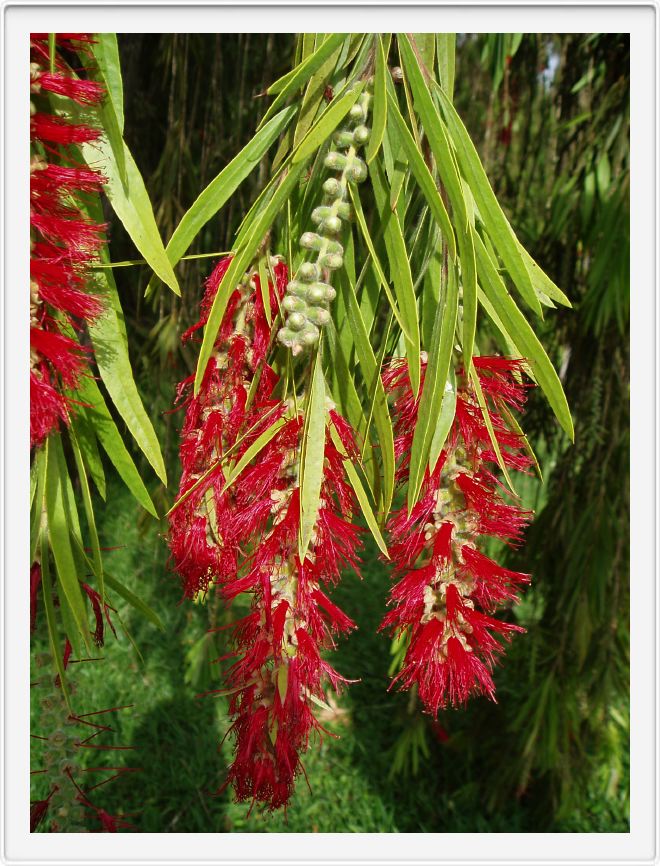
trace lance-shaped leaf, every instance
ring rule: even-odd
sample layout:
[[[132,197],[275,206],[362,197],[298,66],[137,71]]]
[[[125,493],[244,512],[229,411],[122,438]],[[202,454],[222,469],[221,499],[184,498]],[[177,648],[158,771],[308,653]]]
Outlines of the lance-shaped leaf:
[[[452,426],[455,416],[457,397],[455,374],[453,369],[450,369],[449,378],[445,385],[440,413],[432,440],[429,452],[429,470],[433,472]]]
[[[48,538],[55,562],[58,586],[64,595],[71,609],[75,622],[75,626],[87,647],[91,650],[91,644],[86,610],[80,587],[76,565],[70,541],[64,490],[66,466],[62,452],[60,434],[52,434],[47,445],[48,450],[45,497],[48,526]]]
[[[194,389],[197,394],[201,385],[230,296],[233,291],[253,260],[257,251],[272,223],[295,187],[304,166],[303,162],[291,168],[262,213],[256,218],[250,234],[246,239],[244,245],[234,256],[218,287],[204,330],[204,334],[197,367]]]
[[[105,596],[103,564],[90,489],[80,447],[77,440],[74,429],[70,428],[69,435],[80,482],[80,486],[90,539],[92,552],[93,569],[99,584],[99,593],[103,599]]]
[[[574,436],[573,424],[566,398],[559,378],[543,347],[529,324],[509,294],[488,253],[479,235],[475,232],[474,236],[480,280],[484,294],[495,310],[521,357],[527,360],[536,380],[546,396],[561,426],[572,440]]]
[[[83,405],[77,410],[94,430],[98,441],[107,454],[125,484],[142,507],[157,518],[156,510],[134,462],[125,445],[96,382],[90,377],[82,377],[75,395]]]
[[[408,158],[410,169],[422,192],[440,229],[447,244],[449,254],[452,259],[456,259],[456,241],[454,232],[450,219],[435,182],[400,112],[394,97],[388,94],[389,117],[396,131],[397,139],[401,144]]]
[[[82,153],[89,166],[100,171],[107,180],[104,190],[115,212],[135,245],[152,269],[175,293],[180,295],[180,289],[159,233],[150,199],[140,172],[127,145],[123,143],[124,172],[118,160],[115,150],[107,137],[102,137],[96,141],[82,146]],[[112,122],[107,118],[110,111],[114,114],[114,108],[101,108],[102,120],[105,112],[105,126],[112,129]]]
[[[358,192],[349,185],[349,192],[358,224],[372,261],[373,268],[387,296],[392,312],[404,334],[410,340],[414,339],[408,329],[408,325],[406,319],[399,310],[397,302],[392,293],[382,265],[378,256],[366,222]]]
[[[304,87],[314,74],[336,50],[342,46],[343,42],[350,39],[350,34],[335,33],[329,35],[317,50],[299,65],[272,84],[266,92],[270,95],[277,94],[277,98],[270,107],[261,125],[268,119],[268,115],[273,113],[284,104],[288,97]]]
[[[373,351],[355,294],[355,287],[346,277],[344,273],[339,271],[338,284],[344,297],[349,325],[354,340],[356,355],[369,394],[373,395],[373,417],[377,432],[383,469],[382,513],[389,513],[393,495],[395,468],[393,429],[386,396],[380,374],[380,366]]]
[[[371,163],[381,147],[386,126],[388,109],[387,96],[387,78],[388,72],[386,59],[389,52],[391,34],[377,34],[375,42],[375,57],[374,90],[372,114],[371,134],[365,152],[366,163]]]
[[[362,513],[376,543],[385,556],[389,558],[388,550],[372,508],[367,492],[352,461],[348,456],[334,425],[330,425],[330,430],[333,441],[344,460],[344,467],[357,498]]]
[[[101,377],[114,405],[126,424],[135,441],[163,483],[167,484],[166,470],[158,438],[138,392],[128,354],[128,344],[124,319],[113,274],[109,267],[95,271],[95,288],[103,303],[102,313],[89,322],[88,327],[94,350],[94,355]],[[94,219],[100,216],[100,202],[89,204],[89,211]],[[104,263],[109,263],[108,253],[104,247],[100,256]]]
[[[410,512],[416,503],[429,459],[431,442],[436,429],[445,391],[445,384],[448,379],[453,348],[458,306],[458,286],[454,266],[450,266],[450,275],[447,284],[446,298],[442,298],[437,306],[431,343],[412,444],[408,488],[408,511]]]
[[[370,171],[379,220],[383,229],[383,236],[388,257],[390,273],[402,321],[405,325],[404,332],[411,383],[414,395],[418,394],[420,382],[420,333],[417,307],[407,249],[398,215],[390,209],[389,191],[383,168],[380,160],[375,160],[371,166]]]
[[[516,493],[503,458],[498,440],[494,430],[491,418],[481,385],[478,374],[475,369],[471,366],[469,374],[482,415],[496,458],[499,467],[512,493],[516,496]]]
[[[236,480],[245,468],[263,449],[277,434],[281,428],[285,425],[287,419],[279,418],[256,438],[257,439],[249,446],[241,457],[228,473],[222,492],[224,493]]]
[[[433,82],[435,91],[439,97],[455,147],[456,156],[462,173],[468,183],[483,222],[517,289],[524,300],[537,315],[542,316],[541,307],[533,287],[530,275],[520,250],[518,241],[493,191],[475,147],[464,125],[447,96],[437,83]]]
[[[324,143],[335,130],[357,100],[365,84],[361,82],[339,97],[333,100],[295,149],[292,155],[291,161],[293,165],[307,159]]]
[[[166,247],[167,257],[172,265],[176,265],[200,231],[220,210],[242,183],[258,165],[270,146],[288,125],[296,112],[295,107],[287,107],[273,117],[208,185],[200,194],[180,220]]]
[[[455,73],[455,51],[456,33],[437,33],[436,38],[437,60],[440,82],[449,99],[453,100],[454,81]]]
[[[301,485],[300,490],[300,508],[301,512],[299,542],[300,562],[304,561],[318,515],[324,466],[326,414],[325,398],[326,392],[320,354],[317,352],[307,405],[300,460]]]
[[[41,539],[41,564],[42,594],[49,638],[50,651],[60,678],[60,684],[68,709],[72,711],[69,688],[66,679],[66,675],[63,663],[63,642],[60,638],[53,598],[53,586],[50,571],[48,541],[46,533],[43,533]]]
[[[325,60],[308,80],[302,100],[299,114],[294,133],[293,143],[295,147],[302,140],[312,124],[323,101],[326,87],[336,67],[344,48],[348,48],[350,44],[350,38],[345,38]],[[324,34],[318,34],[317,41],[321,45],[320,40]]]
[[[154,610],[141,599],[137,596],[115,577],[106,572],[105,577],[105,581],[108,587],[127,601],[132,607],[155,625],[163,632],[164,626],[161,620]]]
[[[82,413],[77,413],[71,420],[71,425],[75,432],[85,466],[93,481],[101,498],[105,501],[106,497],[106,485],[105,474],[96,436],[93,428]]]

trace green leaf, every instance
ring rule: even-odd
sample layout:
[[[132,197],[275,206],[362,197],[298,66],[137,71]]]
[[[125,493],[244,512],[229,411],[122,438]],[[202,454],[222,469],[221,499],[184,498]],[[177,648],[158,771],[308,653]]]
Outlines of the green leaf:
[[[435,33],[413,33],[412,37],[416,46],[422,61],[428,73],[432,75],[435,62]]]
[[[538,294],[542,293],[558,303],[571,309],[572,305],[568,298],[554,282],[549,278],[523,246],[519,242],[519,248],[531,278],[534,289]]]
[[[53,553],[59,585],[69,604],[74,617],[76,626],[87,647],[91,650],[90,636],[86,610],[79,583],[77,571],[69,536],[69,525],[66,511],[64,490],[66,467],[62,450],[60,434],[54,434],[49,437],[47,445],[48,451],[45,495],[48,524],[48,536],[50,547]]]
[[[329,35],[318,49],[305,60],[272,84],[266,92],[270,95],[278,94],[281,105],[287,97],[303,87],[326,60],[349,36],[344,33],[336,33]],[[272,111],[278,100],[268,109]]]
[[[73,427],[68,431],[78,472],[83,503],[91,542],[93,569],[99,585],[99,592],[102,598],[105,597],[103,565],[93,506],[90,489],[81,451]]]
[[[41,538],[41,549],[40,553],[42,588],[42,594],[49,638],[50,651],[60,678],[60,684],[68,708],[72,712],[69,689],[66,678],[66,674],[63,663],[63,646],[60,650],[61,644],[53,599],[53,587],[50,572],[48,541],[45,532]]]
[[[148,492],[109,412],[104,399],[94,379],[90,377],[82,377],[76,392],[77,397],[84,405],[78,410],[94,430],[98,440],[128,488],[141,506],[156,518],[157,513]]]
[[[412,510],[417,500],[427,466],[432,438],[437,426],[443,400],[445,383],[447,383],[453,349],[458,307],[458,285],[454,266],[450,266],[447,284],[446,298],[441,298],[437,306],[431,343],[412,444],[408,485],[408,513]]]
[[[381,147],[386,126],[388,105],[387,104],[387,78],[388,72],[386,59],[389,49],[391,35],[377,34],[375,42],[375,62],[373,106],[371,135],[366,148],[365,157],[367,164],[371,163]]]
[[[105,85],[109,98],[104,102],[101,112],[101,117],[104,131],[110,145],[117,164],[118,173],[123,186],[128,186],[128,179],[123,138],[124,119],[123,102],[123,84],[121,74],[116,34],[97,34],[96,38],[91,47],[101,74],[101,81]]]
[[[455,73],[455,51],[456,33],[436,33],[437,58],[440,82],[449,99],[453,100],[454,81]]]
[[[71,420],[71,425],[74,430],[85,465],[101,497],[105,502],[106,496],[106,486],[105,475],[101,457],[98,448],[96,434],[83,413],[77,413]]]
[[[300,524],[299,549],[300,561],[304,561],[318,515],[324,466],[326,413],[325,398],[325,384],[319,351],[316,357],[308,401],[300,460],[300,473],[301,477],[300,500],[301,519]]]
[[[94,349],[94,356],[103,382],[117,410],[125,422],[137,445],[144,454],[163,484],[167,485],[167,474],[158,438],[138,392],[128,354],[128,347],[124,319],[113,274],[109,268],[95,271],[95,289],[103,303],[102,313],[87,324]],[[102,261],[108,261],[107,250],[102,251]]]
[[[390,267],[390,272],[402,320],[405,324],[404,332],[409,371],[413,394],[417,395],[420,384],[420,336],[418,314],[407,249],[398,215],[390,209],[389,191],[381,161],[376,159],[371,166],[372,187],[381,224]]]
[[[376,543],[385,556],[389,559],[389,555],[386,543],[379,528],[378,523],[371,507],[367,493],[364,488],[357,472],[350,459],[344,461],[344,467],[357,498],[362,513]]]
[[[444,123],[431,97],[408,39],[405,34],[399,34],[398,39],[405,72],[413,94],[415,106],[423,123],[424,129],[437,164],[438,171],[454,211],[455,227],[458,235],[466,229],[468,219],[462,184],[456,168],[455,159],[451,149]]]
[[[304,165],[301,161],[297,166],[291,168],[262,213],[256,218],[251,231],[242,248],[236,253],[222,279],[215,296],[204,331],[203,340],[198,361],[194,389],[197,395],[205,373],[230,295],[252,262],[259,247],[278,213],[297,184]]]
[[[561,426],[573,441],[574,431],[569,408],[560,380],[543,347],[531,327],[510,296],[487,251],[479,235],[475,233],[474,237],[481,284],[485,295],[496,311],[522,358],[526,359],[536,380],[546,396]]]
[[[105,581],[108,587],[123,598],[134,608],[155,625],[162,631],[164,631],[164,626],[161,620],[154,610],[141,599],[132,592],[115,577],[106,572],[105,577]]]
[[[223,493],[235,482],[245,468],[263,449],[277,434],[282,427],[286,424],[286,418],[279,418],[263,432],[257,438],[246,450],[236,464],[230,471],[226,479],[222,492]]]
[[[47,457],[47,448],[41,447],[36,450],[32,470],[36,482],[34,499],[31,508],[30,543],[30,565],[35,562],[37,549],[40,542],[42,521],[44,505],[44,499]]]
[[[339,271],[338,285],[345,301],[349,326],[354,340],[356,355],[369,394],[373,394],[373,417],[377,432],[383,469],[382,512],[388,515],[393,497],[395,468],[393,429],[386,396],[380,375],[380,366],[373,351],[361,314],[355,293],[355,287],[346,277],[343,271]]]
[[[91,48],[103,77],[104,82],[118,122],[119,135],[123,135],[124,125],[124,108],[123,85],[117,39],[117,35],[113,33],[98,33],[94,35],[94,40],[91,44]]]
[[[448,97],[436,83],[435,89],[439,96],[456,149],[456,154],[460,168],[471,190],[483,222],[517,289],[530,308],[540,316],[541,307],[532,285],[531,278],[519,249],[519,243],[494,193],[470,136]]]
[[[96,141],[82,146],[82,153],[89,166],[101,172],[107,180],[104,190],[114,210],[136,247],[152,269],[176,294],[180,295],[180,288],[162,242],[155,219],[150,199],[140,172],[127,145],[123,143],[123,154],[125,165],[125,174],[121,169],[111,143],[107,138],[101,138]],[[101,113],[107,120],[109,109],[102,109]]]
[[[291,161],[293,165],[305,160],[315,152],[329,137],[335,130],[357,100],[364,87],[363,81],[339,98],[332,101],[293,152]]]
[[[492,424],[488,407],[481,386],[478,374],[472,365],[469,374],[482,415],[498,464],[510,489],[515,496],[516,494],[505,463],[502,456],[500,446]]]
[[[393,97],[388,94],[389,110],[389,116],[392,120],[395,127],[398,140],[405,150],[411,170],[424,196],[448,246],[448,252],[453,261],[456,256],[456,238],[446,208],[431,174],[409,131]]]
[[[299,114],[294,133],[293,143],[295,147],[303,139],[313,122],[324,99],[326,87],[332,76],[343,49],[350,44],[350,37],[346,37],[325,60],[308,81],[302,101]]]
[[[286,107],[268,122],[218,175],[207,185],[180,220],[167,245],[166,250],[167,257],[173,266],[178,263],[202,228],[215,216],[242,183],[259,164],[264,155],[275,140],[289,124],[296,111],[294,107]]]
[[[459,243],[463,294],[462,299],[463,318],[462,327],[462,347],[466,372],[469,372],[471,366],[477,318],[477,276],[473,232],[472,226],[468,223],[466,233],[459,232]]]
[[[349,185],[349,192],[358,224],[372,260],[373,267],[386,294],[392,311],[403,332],[408,338],[413,339],[407,330],[407,324],[400,312],[396,301],[392,293],[382,265],[378,256],[366,222],[358,192],[353,185]]]
[[[443,448],[454,421],[457,397],[455,375],[453,369],[450,369],[449,378],[445,385],[440,412],[429,450],[429,459],[428,463],[430,471],[433,472],[436,466],[438,459]]]

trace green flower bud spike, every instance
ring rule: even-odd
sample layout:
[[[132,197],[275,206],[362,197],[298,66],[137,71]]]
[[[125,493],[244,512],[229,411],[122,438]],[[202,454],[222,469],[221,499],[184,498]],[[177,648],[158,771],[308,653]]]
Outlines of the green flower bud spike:
[[[370,130],[366,125],[372,93],[372,81],[368,86],[349,111],[346,125],[332,134],[332,147],[324,158],[324,167],[340,173],[338,177],[330,177],[322,184],[326,200],[312,211],[311,219],[317,231],[304,231],[299,242],[302,248],[317,253],[316,262],[304,261],[299,267],[295,278],[290,281],[281,307],[288,313],[283,326],[278,333],[278,340],[296,355],[318,343],[320,336],[320,329],[332,319],[327,305],[337,296],[335,290],[329,283],[332,272],[343,266],[343,245],[336,239],[342,229],[342,220],[350,220],[352,213],[348,199],[348,184],[364,182],[368,175],[367,165],[356,153],[369,140]]]

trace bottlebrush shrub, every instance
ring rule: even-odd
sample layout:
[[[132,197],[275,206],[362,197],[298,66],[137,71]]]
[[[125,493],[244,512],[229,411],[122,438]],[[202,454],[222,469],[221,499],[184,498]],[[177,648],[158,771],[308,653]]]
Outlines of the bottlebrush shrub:
[[[403,667],[393,681],[405,689],[417,684],[420,699],[432,715],[447,704],[461,705],[473,694],[483,694],[495,700],[495,689],[491,673],[497,655],[502,649],[501,640],[525,629],[490,616],[499,604],[518,600],[519,589],[529,582],[529,576],[503,568],[478,549],[487,536],[517,545],[531,513],[503,500],[503,487],[496,474],[498,459],[473,383],[459,369],[455,419],[433,471],[427,468],[419,500],[410,513],[405,506],[389,519],[390,553],[398,581],[390,592],[391,609],[380,626],[408,639]],[[526,386],[522,380],[524,361],[482,356],[472,359],[502,461],[509,468],[525,471],[533,461],[523,450],[523,438],[506,420],[509,408],[521,410],[526,399]],[[396,360],[387,365],[382,381],[393,397],[399,480],[405,481],[418,409],[410,384],[406,361]]]
[[[69,407],[62,390],[75,388],[80,376],[88,367],[87,351],[64,325],[78,329],[101,311],[101,302],[87,291],[89,268],[103,241],[104,225],[95,224],[83,214],[81,205],[84,195],[100,191],[104,179],[98,172],[78,164],[69,147],[96,140],[101,135],[93,117],[88,124],[75,123],[51,112],[47,96],[54,93],[61,97],[60,105],[65,106],[67,100],[83,105],[96,106],[105,95],[102,86],[95,82],[77,79],[56,52],[54,72],[49,71],[48,34],[31,34],[31,111],[30,216],[31,238],[30,283],[30,434],[32,447],[39,445],[61,422],[68,423]],[[56,47],[70,52],[83,53],[89,34],[57,34]]]
[[[101,745],[94,742],[99,735],[113,730],[106,724],[101,724],[96,717],[115,712],[128,707],[116,707],[79,714],[74,713],[69,707],[59,679],[47,674],[32,685],[41,691],[39,702],[42,734],[31,734],[32,738],[43,743],[41,758],[44,766],[31,774],[46,776],[48,792],[45,797],[31,803],[30,822],[31,833],[42,827],[49,832],[116,832],[121,829],[135,829],[126,819],[127,815],[112,815],[91,800],[91,793],[126,772],[134,772],[137,768],[104,766],[86,766],[82,756],[85,751],[127,750],[133,747]],[[76,681],[69,677],[66,682],[69,695],[76,694]],[[36,658],[38,666],[51,665],[50,655],[43,655]],[[98,773],[111,773],[104,780],[90,784],[87,779],[98,779]]]
[[[251,275],[232,294],[199,394],[188,398],[180,452],[183,471],[179,498],[170,516],[170,543],[173,563],[181,577],[187,597],[215,586],[229,604],[243,592],[251,595],[250,611],[232,627],[233,650],[221,660],[234,660],[226,675],[227,688],[213,692],[230,694],[231,729],[235,738],[235,757],[224,786],[232,784],[238,801],[260,802],[273,809],[287,804],[312,733],[322,730],[312,711],[312,704],[323,699],[325,681],[337,691],[347,681],[321,657],[321,651],[334,647],[334,637],[355,627],[353,621],[328,598],[327,588],[336,584],[344,567],[357,568],[360,531],[350,521],[357,505],[344,471],[344,458],[357,452],[351,429],[328,402],[326,409],[325,442],[320,505],[307,552],[302,555],[299,547],[301,514],[299,472],[305,420],[297,401],[273,398],[277,378],[265,359],[269,337],[257,274]],[[184,337],[191,335],[203,322],[228,263],[224,259],[209,278],[200,321]],[[269,292],[281,298],[287,286],[286,266],[275,260]],[[257,458],[250,462],[248,448],[261,436],[267,439]],[[234,467],[245,464],[233,480],[229,457]],[[192,382],[192,377],[180,386],[180,395]]]

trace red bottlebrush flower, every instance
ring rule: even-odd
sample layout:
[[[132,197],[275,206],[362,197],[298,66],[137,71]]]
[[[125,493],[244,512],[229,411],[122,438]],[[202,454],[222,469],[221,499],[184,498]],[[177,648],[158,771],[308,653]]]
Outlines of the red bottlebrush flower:
[[[319,512],[305,560],[299,559],[300,505],[298,474],[304,418],[289,404],[272,399],[274,373],[265,361],[271,337],[257,274],[252,275],[231,295],[198,397],[187,396],[180,453],[183,470],[179,497],[189,494],[170,515],[170,544],[173,563],[181,577],[186,596],[216,585],[227,603],[243,593],[251,593],[250,612],[232,627],[232,663],[226,674],[236,751],[225,785],[232,784],[237,800],[263,803],[272,810],[288,803],[312,732],[321,730],[312,710],[313,699],[323,699],[326,681],[338,690],[347,681],[324,660],[321,652],[334,646],[334,637],[355,627],[351,619],[327,596],[328,587],[337,583],[342,568],[356,568],[360,532],[350,521],[357,505],[344,472],[344,455],[338,452],[328,429],[333,425],[346,454],[358,453],[350,426],[330,407],[327,416],[324,471]],[[275,434],[227,491],[219,460],[229,452],[234,466],[253,441],[277,421]],[[228,262],[223,260],[208,279],[199,322],[184,334],[186,339],[204,324]],[[275,282],[268,287],[274,309],[288,285],[285,264],[271,261]],[[180,397],[187,392],[189,381],[180,386]],[[257,375],[259,386],[251,388]],[[253,389],[252,403],[246,400]]]
[[[105,179],[97,172],[80,165],[68,146],[94,141],[101,131],[88,123],[80,124],[50,113],[46,96],[47,92],[90,106],[100,102],[104,94],[103,86],[75,75],[57,52],[54,71],[47,71],[50,53],[47,35],[33,34],[31,38],[31,89],[32,93],[30,191],[31,255],[30,307],[31,311],[31,446],[39,446],[61,422],[69,422],[68,402],[61,389],[76,387],[80,376],[88,367],[89,355],[72,335],[62,333],[65,323],[75,330],[101,312],[102,306],[98,298],[88,292],[89,267],[103,241],[104,226],[93,223],[78,206],[77,195],[99,191]],[[59,49],[78,53],[92,40],[89,34],[57,34],[56,44]]]
[[[488,613],[504,602],[516,601],[521,587],[529,582],[529,576],[503,568],[476,549],[481,536],[493,536],[514,545],[521,540],[522,532],[531,515],[503,499],[501,486],[495,474],[497,460],[488,430],[472,386],[459,369],[456,415],[444,448],[432,473],[427,469],[418,501],[410,513],[405,507],[393,515],[388,525],[391,542],[389,549],[398,581],[390,592],[390,609],[381,626],[410,638],[403,666],[393,682],[406,689],[416,684],[424,707],[434,715],[448,704],[461,705],[472,695],[483,694],[494,700],[495,690],[491,672],[503,643],[522,628],[493,618]],[[524,361],[490,357],[475,357],[474,366],[487,402],[492,426],[503,460],[508,466],[525,471],[532,461],[523,451],[523,438],[508,426],[502,414],[502,407],[523,408],[527,386],[523,381]],[[384,369],[383,382],[393,396],[396,445],[400,459],[397,476],[400,482],[405,481],[419,403],[412,394],[405,361],[393,361]]]

